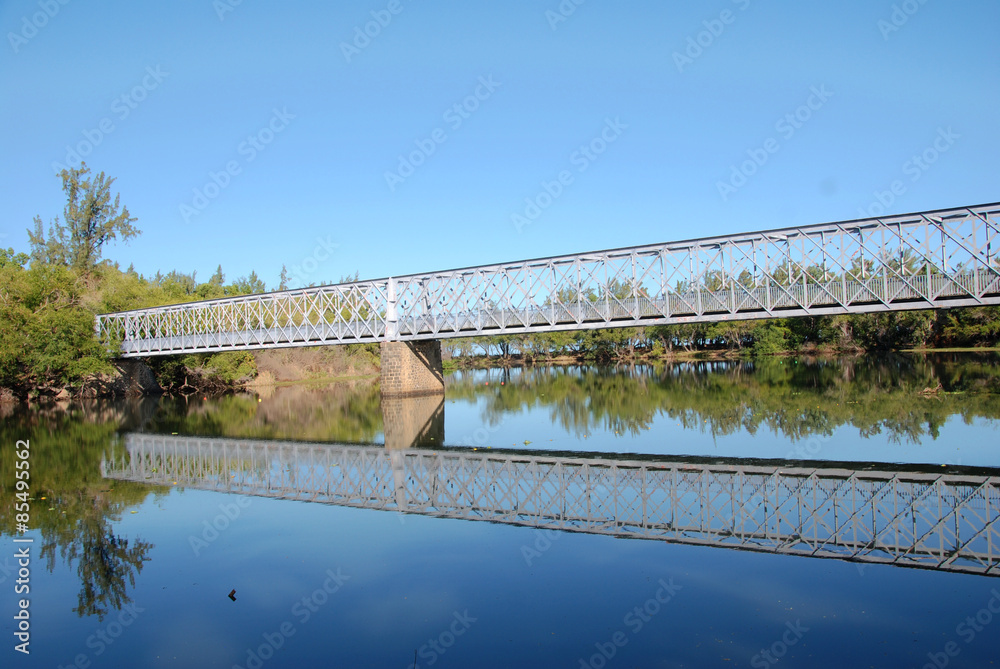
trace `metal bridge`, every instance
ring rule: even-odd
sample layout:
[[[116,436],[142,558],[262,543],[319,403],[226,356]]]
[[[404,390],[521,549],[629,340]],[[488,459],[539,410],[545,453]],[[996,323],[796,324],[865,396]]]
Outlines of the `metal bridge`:
[[[390,449],[368,446],[130,434],[125,437],[126,452],[102,462],[101,473],[107,478],[348,506],[577,532],[814,557],[829,558],[995,576],[1000,574],[1000,477],[975,473],[961,474],[920,471],[850,469],[837,465],[773,465],[741,460],[708,463],[694,460],[630,459],[614,455],[555,455],[536,452],[503,452],[480,449]]]
[[[1000,264],[997,260],[1000,203],[603,251],[175,305],[101,315],[96,320],[97,336],[124,357],[369,342],[400,342],[483,335],[866,312],[1000,304]]]

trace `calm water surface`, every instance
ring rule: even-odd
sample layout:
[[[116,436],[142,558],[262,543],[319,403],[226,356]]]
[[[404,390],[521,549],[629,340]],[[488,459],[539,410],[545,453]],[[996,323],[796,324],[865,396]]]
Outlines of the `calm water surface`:
[[[0,581],[5,667],[396,667],[658,667],[983,667],[1000,656],[1000,473],[1000,376],[996,357],[951,356],[828,361],[798,359],[626,368],[587,367],[463,372],[450,376],[445,399],[380,402],[377,384],[358,383],[319,388],[298,386],[256,395],[80,404],[2,413]],[[15,652],[16,577],[14,444],[31,440],[30,657]]]

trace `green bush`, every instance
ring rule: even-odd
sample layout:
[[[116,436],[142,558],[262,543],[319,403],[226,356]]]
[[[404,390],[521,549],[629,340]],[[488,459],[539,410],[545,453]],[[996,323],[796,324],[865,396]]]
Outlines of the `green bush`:
[[[107,354],[94,337],[93,312],[81,303],[86,286],[77,273],[66,267],[34,263],[29,270],[10,251],[4,251],[0,260],[0,379],[0,385],[16,389],[28,389],[69,385],[91,374],[111,371]]]
[[[206,362],[205,367],[208,376],[222,381],[229,384],[242,380],[254,378],[257,374],[256,362],[252,354],[246,350],[236,352],[227,352],[211,355]]]
[[[771,355],[783,352],[788,350],[791,333],[788,328],[767,322],[763,322],[753,329],[752,335],[754,343],[751,348],[751,355],[756,356]]]

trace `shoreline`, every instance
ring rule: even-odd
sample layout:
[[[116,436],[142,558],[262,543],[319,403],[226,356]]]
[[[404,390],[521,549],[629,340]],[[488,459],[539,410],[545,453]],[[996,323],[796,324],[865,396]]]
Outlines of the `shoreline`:
[[[793,357],[799,356],[832,358],[841,357],[860,357],[870,355],[882,355],[890,353],[911,354],[961,353],[965,354],[988,353],[1000,353],[1000,347],[973,347],[917,348],[882,351],[868,351],[860,349],[826,349],[818,347],[814,349],[801,349],[777,352],[758,356],[751,355],[748,350],[728,350],[677,351],[664,354],[639,354],[617,358],[611,357],[597,359],[591,354],[565,355],[548,358],[524,356],[519,354],[506,357],[496,356],[472,356],[450,359],[452,369],[463,369],[497,367],[514,367],[587,364],[598,365],[639,364],[650,364],[694,361],[751,360],[756,358]]]
[[[219,396],[236,392],[258,392],[263,389],[302,386],[322,386],[344,382],[378,380],[379,372],[359,374],[322,374],[293,379],[281,379],[262,373],[247,381],[227,383],[216,380],[208,387],[198,388],[189,393],[170,392],[162,389],[125,393],[110,391],[111,384],[104,384],[105,392],[95,392],[95,386],[86,382],[72,389],[63,389],[55,394],[44,394],[53,388],[31,388],[26,397],[19,397],[9,388],[0,388],[0,405],[45,404],[69,400],[107,399],[135,397],[190,395]],[[708,361],[751,360],[755,358],[746,350],[723,350],[675,351],[662,354],[636,354],[616,358],[608,357],[599,359],[592,353],[586,352],[573,355],[563,355],[546,358],[525,356],[519,354],[506,357],[496,356],[472,356],[449,358],[444,361],[444,374],[473,369],[586,365],[605,365],[666,364],[695,361]],[[913,348],[882,352],[851,349],[843,350],[817,348],[771,353],[757,358],[792,357],[830,358],[845,357],[860,357],[890,353],[913,355],[944,354],[1000,354],[1000,347],[944,347],[940,348]]]

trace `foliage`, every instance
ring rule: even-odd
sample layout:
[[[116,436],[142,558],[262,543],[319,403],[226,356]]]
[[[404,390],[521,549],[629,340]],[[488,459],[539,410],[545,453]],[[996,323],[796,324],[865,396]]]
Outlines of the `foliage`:
[[[233,296],[264,293],[266,289],[264,282],[258,277],[255,271],[251,271],[250,275],[236,279],[231,285],[225,288],[225,294],[228,296]],[[221,274],[221,265],[219,271]]]
[[[781,325],[765,321],[760,323],[752,332],[753,343],[752,352],[754,356],[771,355],[788,350],[788,344],[791,334],[788,328]]]
[[[225,276],[222,270],[221,264],[219,264],[216,271],[210,279],[209,278],[208,284],[213,286],[222,287],[225,281]]]
[[[62,266],[33,263],[29,269],[17,261],[0,263],[0,387],[42,388],[63,385],[91,374],[110,371],[106,354],[93,335],[93,313],[82,304],[86,286],[74,270]]]
[[[33,262],[71,267],[79,272],[89,272],[101,258],[102,247],[107,243],[120,237],[124,242],[141,232],[131,224],[137,219],[130,217],[127,207],[120,209],[118,194],[111,202],[110,188],[116,179],[107,179],[103,171],[91,179],[86,178],[91,172],[84,162],[80,168],[63,169],[60,173],[62,187],[67,199],[62,222],[57,218],[50,223],[47,237],[41,218],[36,216],[34,220],[34,230],[28,230],[31,247],[31,257]]]
[[[942,343],[948,346],[981,346],[995,344],[1000,338],[1000,307],[976,307],[972,308],[948,310],[941,313],[937,323]]]
[[[241,380],[246,380],[256,376],[257,370],[255,359],[251,353],[246,351],[228,352],[212,355],[205,365],[209,375],[222,381],[231,384]]]
[[[1000,344],[1000,307],[978,307],[935,311],[926,310],[760,320],[738,320],[575,331],[475,337],[469,340],[477,348],[453,341],[448,344],[455,357],[471,357],[478,353],[508,361],[518,356],[526,360],[547,360],[560,355],[575,355],[584,360],[609,362],[674,356],[678,350],[692,353],[728,350],[743,355],[760,356],[821,348],[828,351],[883,351],[940,346],[995,346]]]
[[[168,390],[176,390],[191,385],[202,377],[216,383],[211,385],[232,386],[256,377],[258,371],[255,359],[249,351],[235,351],[210,354],[195,354],[157,357],[150,359],[148,363],[161,386]]]
[[[907,311],[905,312],[893,312],[860,314],[854,317],[852,327],[856,341],[863,348],[869,350],[892,350],[913,347],[922,347],[926,345],[932,333],[935,315],[933,311]]]
[[[94,318],[96,314],[240,294],[247,290],[263,290],[263,284],[254,273],[229,285],[218,285],[221,269],[213,282],[198,284],[194,275],[173,271],[150,280],[132,271],[121,272],[116,266],[101,265],[86,273],[64,265],[34,261],[27,268],[28,257],[9,249],[0,251],[0,387],[11,388],[21,395],[40,390],[79,386],[94,375],[112,373],[109,351],[94,337]],[[186,371],[201,369],[204,375],[226,384],[255,376],[256,370],[251,354],[244,352],[160,359],[156,367],[165,385],[183,384]]]

